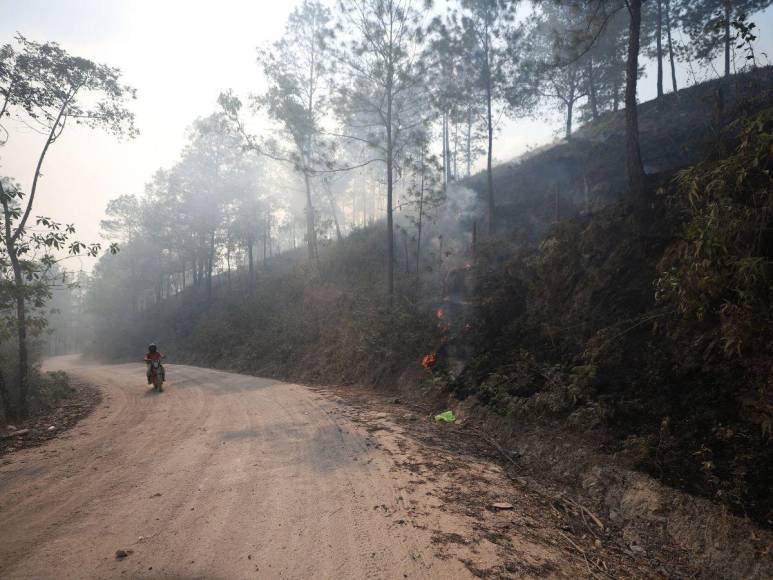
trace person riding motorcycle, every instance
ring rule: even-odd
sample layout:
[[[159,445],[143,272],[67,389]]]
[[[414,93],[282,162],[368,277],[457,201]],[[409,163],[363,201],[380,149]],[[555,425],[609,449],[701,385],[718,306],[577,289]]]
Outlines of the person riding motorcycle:
[[[148,352],[145,354],[144,359],[147,364],[147,373],[146,371],[148,385],[152,383],[151,366],[152,361],[158,360],[159,361],[165,357],[165,355],[158,351],[156,343],[151,343],[148,347]],[[162,364],[159,364],[159,369],[161,373],[162,381],[165,380],[165,370]]]

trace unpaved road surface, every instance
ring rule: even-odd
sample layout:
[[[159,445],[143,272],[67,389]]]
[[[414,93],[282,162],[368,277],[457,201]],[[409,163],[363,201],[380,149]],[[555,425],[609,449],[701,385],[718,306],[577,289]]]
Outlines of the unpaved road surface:
[[[640,576],[613,554],[600,554],[596,562],[578,551],[581,542],[539,502],[519,494],[497,464],[415,440],[386,413],[351,406],[331,392],[247,376],[169,364],[167,390],[158,396],[145,387],[143,365],[81,366],[77,359],[62,357],[49,363],[101,388],[104,398],[96,411],[71,430],[37,448],[21,450],[0,459],[0,578],[443,578],[494,577],[582,577],[606,568],[618,575]],[[513,509],[497,510],[490,505],[497,500],[513,501]],[[424,417],[408,416],[407,423],[426,421],[427,428],[443,429]],[[115,551],[124,550],[129,556],[117,560]]]

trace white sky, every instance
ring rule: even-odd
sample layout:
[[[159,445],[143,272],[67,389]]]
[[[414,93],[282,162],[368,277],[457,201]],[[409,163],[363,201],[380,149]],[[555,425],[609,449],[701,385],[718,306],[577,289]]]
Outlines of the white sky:
[[[138,90],[138,98],[133,105],[141,135],[135,140],[121,143],[103,133],[70,127],[48,154],[33,215],[46,215],[60,221],[76,223],[81,240],[97,240],[103,211],[109,199],[125,193],[141,193],[154,170],[171,165],[177,158],[184,143],[185,128],[196,118],[215,111],[217,94],[230,87],[242,95],[261,89],[261,80],[255,58],[257,45],[274,40],[281,34],[286,18],[298,0],[27,0],[0,0],[0,43],[8,42],[17,31],[36,41],[56,40],[71,53],[121,68],[126,82]],[[44,137],[25,127],[14,125],[9,143],[0,152],[0,173],[17,178],[27,190],[31,181],[34,165]],[[551,142],[562,121],[557,117],[554,123],[526,120],[504,123],[495,144],[495,157],[503,161],[523,152],[527,147]],[[772,54],[773,10],[755,17],[763,37],[757,49]],[[639,97],[644,101],[654,96],[654,81],[652,73],[642,84]]]

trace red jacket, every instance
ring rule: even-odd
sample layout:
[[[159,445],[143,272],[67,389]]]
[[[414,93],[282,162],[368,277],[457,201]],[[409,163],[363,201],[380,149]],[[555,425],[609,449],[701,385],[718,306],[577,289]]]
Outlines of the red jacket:
[[[164,358],[164,356],[161,352],[157,351],[153,353],[149,352],[145,354],[144,360],[148,361],[159,360],[163,358]]]

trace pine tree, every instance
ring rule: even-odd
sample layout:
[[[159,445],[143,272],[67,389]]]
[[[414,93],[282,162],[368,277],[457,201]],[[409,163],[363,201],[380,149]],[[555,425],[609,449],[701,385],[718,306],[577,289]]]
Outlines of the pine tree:
[[[732,60],[733,44],[737,36],[733,29],[732,22],[749,16],[766,8],[771,5],[771,0],[681,0],[679,8],[679,22],[690,38],[689,52],[700,61],[709,62],[723,54],[724,66],[724,77],[730,77],[732,70]]]

